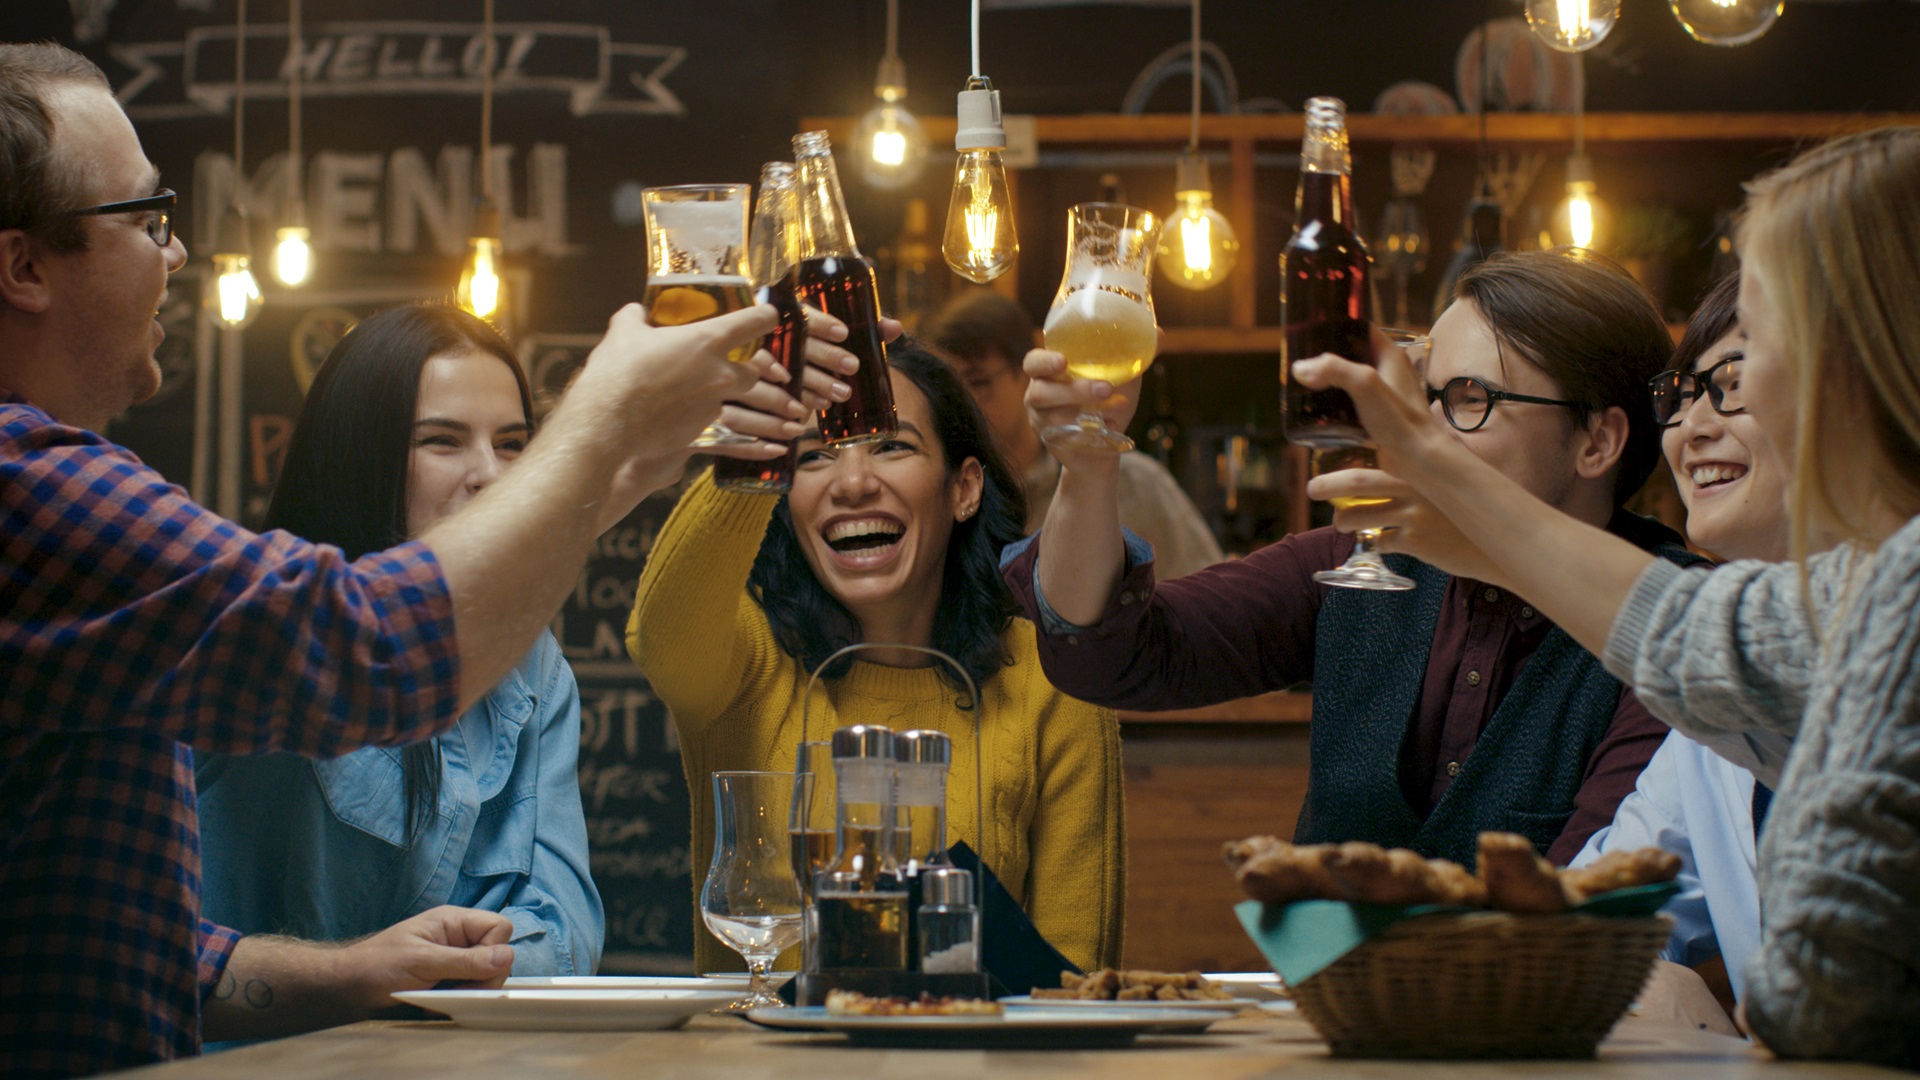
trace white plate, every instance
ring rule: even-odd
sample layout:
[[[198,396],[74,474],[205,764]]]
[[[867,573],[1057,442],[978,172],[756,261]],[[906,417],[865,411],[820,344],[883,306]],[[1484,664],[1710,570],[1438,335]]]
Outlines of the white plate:
[[[746,1014],[752,1022],[771,1028],[842,1033],[857,1045],[928,1048],[941,1047],[980,1048],[996,1047],[1049,1048],[1125,1046],[1139,1034],[1196,1031],[1211,1023],[1234,1017],[1230,1010],[1184,1012],[1171,1018],[1166,1011],[1110,1007],[1105,1010],[1058,1010],[1041,1007],[1010,1008],[1000,1016],[834,1016],[818,1007],[758,1008]]]
[[[1121,1010],[1142,1010],[1160,1012],[1222,1012],[1230,1014],[1238,1010],[1257,1006],[1260,1002],[1251,998],[1236,998],[1228,1000],[1129,1000],[1032,998],[1029,994],[998,998],[1003,1005],[1023,1009],[1046,1008]]]
[[[1231,991],[1238,997],[1261,999],[1285,999],[1289,997],[1284,984],[1274,972],[1208,972],[1201,975],[1210,983],[1221,986]]]
[[[747,972],[723,971],[703,973],[701,978],[743,987],[749,985],[751,977]],[[796,976],[799,972],[790,970],[769,971],[767,978],[769,986],[776,987],[782,986]]]
[[[463,1027],[487,1030],[551,1031],[646,1030],[678,1027],[693,1016],[723,1007],[739,997],[736,989],[696,990],[661,989],[605,990],[531,988],[488,990],[429,990],[396,992],[393,997],[448,1015]]]
[[[629,976],[557,976],[553,977],[511,977],[506,980],[505,989],[639,990],[691,990],[712,991],[730,990],[747,985],[745,975],[738,980],[708,977]]]

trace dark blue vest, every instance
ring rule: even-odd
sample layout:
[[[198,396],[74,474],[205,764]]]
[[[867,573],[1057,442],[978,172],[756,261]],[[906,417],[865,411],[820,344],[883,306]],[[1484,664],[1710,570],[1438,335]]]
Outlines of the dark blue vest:
[[[1590,758],[1612,723],[1622,688],[1597,659],[1556,626],[1549,632],[1498,705],[1463,766],[1432,813],[1422,820],[1407,804],[1399,782],[1398,760],[1422,684],[1449,575],[1406,556],[1387,556],[1392,569],[1418,582],[1410,592],[1379,592],[1334,588],[1317,618],[1309,786],[1295,840],[1303,844],[1363,840],[1474,866],[1478,833],[1485,830],[1519,832],[1544,851],[1564,830]]]

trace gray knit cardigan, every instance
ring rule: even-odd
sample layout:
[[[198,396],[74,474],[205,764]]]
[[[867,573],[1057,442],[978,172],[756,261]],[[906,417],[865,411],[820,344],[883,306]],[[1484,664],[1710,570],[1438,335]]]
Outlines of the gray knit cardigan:
[[[1870,556],[1844,548],[1810,559],[1808,581],[1820,634],[1810,628],[1797,565],[1734,562],[1707,573],[1656,560],[1640,578],[1612,628],[1604,661],[1658,717],[1717,748],[1742,741],[1764,760],[1766,746],[1793,739],[1758,857],[1764,935],[1748,967],[1745,1006],[1753,1032],[1783,1057],[1856,1059],[1920,1068],[1920,518],[1914,518]]]

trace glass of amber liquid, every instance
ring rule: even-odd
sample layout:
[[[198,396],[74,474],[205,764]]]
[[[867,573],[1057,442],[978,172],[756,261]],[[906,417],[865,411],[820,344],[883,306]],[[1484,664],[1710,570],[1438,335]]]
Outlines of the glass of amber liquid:
[[[648,255],[648,278],[643,300],[649,324],[662,327],[688,324],[751,307],[754,291],[748,273],[749,184],[713,184],[649,188],[642,192]],[[757,439],[736,433],[716,420],[692,444],[697,448],[750,444]],[[735,349],[728,358],[736,362],[748,362],[757,347],[750,345]]]
[[[1378,529],[1366,529],[1355,532],[1355,546],[1349,557],[1340,567],[1315,573],[1314,580],[1325,584],[1373,590],[1400,591],[1416,588],[1414,581],[1391,570],[1375,546],[1383,532]],[[1377,454],[1373,447],[1365,444],[1315,446],[1312,451],[1312,472],[1316,475],[1352,468],[1378,468]],[[1424,357],[1426,339],[1407,331],[1381,327],[1379,332],[1409,351],[1410,356]],[[1340,497],[1328,501],[1337,509],[1382,504],[1391,501],[1383,498]]]
[[[823,741],[808,741],[800,745],[796,766],[789,832],[792,866],[803,896],[811,903],[816,873],[831,865],[836,836],[837,788],[830,743]]]
[[[1044,324],[1045,347],[1064,355],[1069,373],[1081,379],[1105,381],[1117,386],[1140,379],[1157,352],[1157,327],[1149,286],[1161,223],[1153,213],[1137,207],[1114,203],[1083,203],[1070,208],[1068,223],[1068,256],[1061,283]],[[1049,427],[1040,432],[1046,444],[1059,448],[1117,454],[1133,449],[1134,443],[1122,432],[1109,428],[1098,409],[1089,406],[1071,423]]]

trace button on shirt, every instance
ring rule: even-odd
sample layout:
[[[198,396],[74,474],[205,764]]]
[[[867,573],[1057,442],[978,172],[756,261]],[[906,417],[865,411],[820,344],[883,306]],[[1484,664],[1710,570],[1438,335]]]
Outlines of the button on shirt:
[[[122,1068],[192,1053],[199,1049],[201,997],[223,971],[236,935],[199,920],[199,856],[191,747],[238,754],[283,749],[329,757],[368,743],[397,744],[447,727],[457,719],[458,657],[446,584],[429,549],[412,543],[349,564],[337,549],[311,545],[283,533],[253,534],[198,506],[129,452],[0,391],[0,1075],[66,1075]]]

